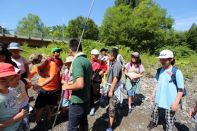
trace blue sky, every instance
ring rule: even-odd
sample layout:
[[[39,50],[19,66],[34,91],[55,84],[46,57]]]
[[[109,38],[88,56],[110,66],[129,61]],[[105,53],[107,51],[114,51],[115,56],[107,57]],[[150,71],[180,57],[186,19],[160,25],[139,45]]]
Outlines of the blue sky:
[[[20,20],[29,13],[31,13],[35,14],[39,16],[46,26],[50,26],[62,24],[67,24],[70,19],[73,19],[80,15],[85,16],[87,16],[90,4],[91,4],[91,0],[0,0],[0,6],[1,4],[0,11],[1,12],[0,19],[0,25],[4,26],[4,27],[12,29],[16,28],[16,26],[19,20]],[[189,29],[192,23],[197,23],[197,0],[155,0],[161,7],[166,9],[168,13],[168,15],[174,18],[175,19],[175,23],[174,28],[177,30],[185,30]],[[114,0],[95,0],[95,3],[91,17],[98,25],[101,25],[105,11],[108,7],[112,7],[114,3]]]

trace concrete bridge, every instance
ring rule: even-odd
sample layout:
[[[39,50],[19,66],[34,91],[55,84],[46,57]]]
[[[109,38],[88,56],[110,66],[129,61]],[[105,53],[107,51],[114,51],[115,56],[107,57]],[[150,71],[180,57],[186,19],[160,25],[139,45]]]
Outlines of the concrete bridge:
[[[60,38],[56,38],[51,36],[43,36],[43,34],[41,33],[30,33],[21,35],[21,33],[17,32],[14,30],[9,30],[5,32],[3,29],[0,32],[0,43],[3,43],[8,44],[12,42],[17,42],[21,44],[26,43],[30,46],[37,47],[45,46],[51,43],[51,42],[58,43],[68,43],[68,38],[63,38],[65,37]]]

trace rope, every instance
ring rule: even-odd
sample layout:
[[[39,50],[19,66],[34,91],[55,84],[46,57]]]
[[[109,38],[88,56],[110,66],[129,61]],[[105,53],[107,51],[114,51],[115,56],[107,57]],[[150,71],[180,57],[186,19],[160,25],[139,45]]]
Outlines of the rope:
[[[88,17],[87,17],[85,22],[83,28],[80,38],[76,53],[77,55],[80,45],[81,45],[81,41],[82,41],[85,30],[86,27],[89,19],[92,12],[93,6],[95,2],[95,0],[92,0],[92,3],[91,3],[88,15]],[[59,102],[57,113],[56,113],[54,121],[52,127],[52,131],[53,131],[54,128],[56,123],[58,114],[61,106],[62,104],[64,93],[62,89],[61,94],[60,104]],[[69,77],[70,75],[70,69],[69,71]]]

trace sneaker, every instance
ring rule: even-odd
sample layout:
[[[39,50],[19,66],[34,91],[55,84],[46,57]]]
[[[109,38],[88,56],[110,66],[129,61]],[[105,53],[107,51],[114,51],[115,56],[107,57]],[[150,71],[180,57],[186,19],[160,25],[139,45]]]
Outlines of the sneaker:
[[[111,128],[107,128],[106,131],[113,131],[113,129]]]
[[[89,114],[90,116],[94,116],[95,112],[95,108],[91,108],[91,110]]]
[[[132,112],[132,108],[129,108],[128,113],[131,113]]]
[[[151,121],[147,127],[148,130],[150,130],[158,126],[157,125],[155,122]]]

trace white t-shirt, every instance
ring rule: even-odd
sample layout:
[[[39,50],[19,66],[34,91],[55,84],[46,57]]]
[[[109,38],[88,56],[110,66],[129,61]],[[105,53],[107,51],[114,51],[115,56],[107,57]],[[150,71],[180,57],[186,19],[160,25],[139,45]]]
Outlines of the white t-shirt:
[[[21,107],[20,108],[26,107],[24,106],[28,105],[29,101],[29,98],[26,91],[25,84],[20,80],[18,85],[16,86],[18,87],[14,87],[8,88],[13,91],[16,98],[16,100],[17,104]]]
[[[25,65],[25,64],[29,63],[28,62],[25,58],[21,57],[18,59],[11,58],[12,61],[16,63],[18,67],[21,71],[20,70],[21,74],[22,74],[26,72]]]

